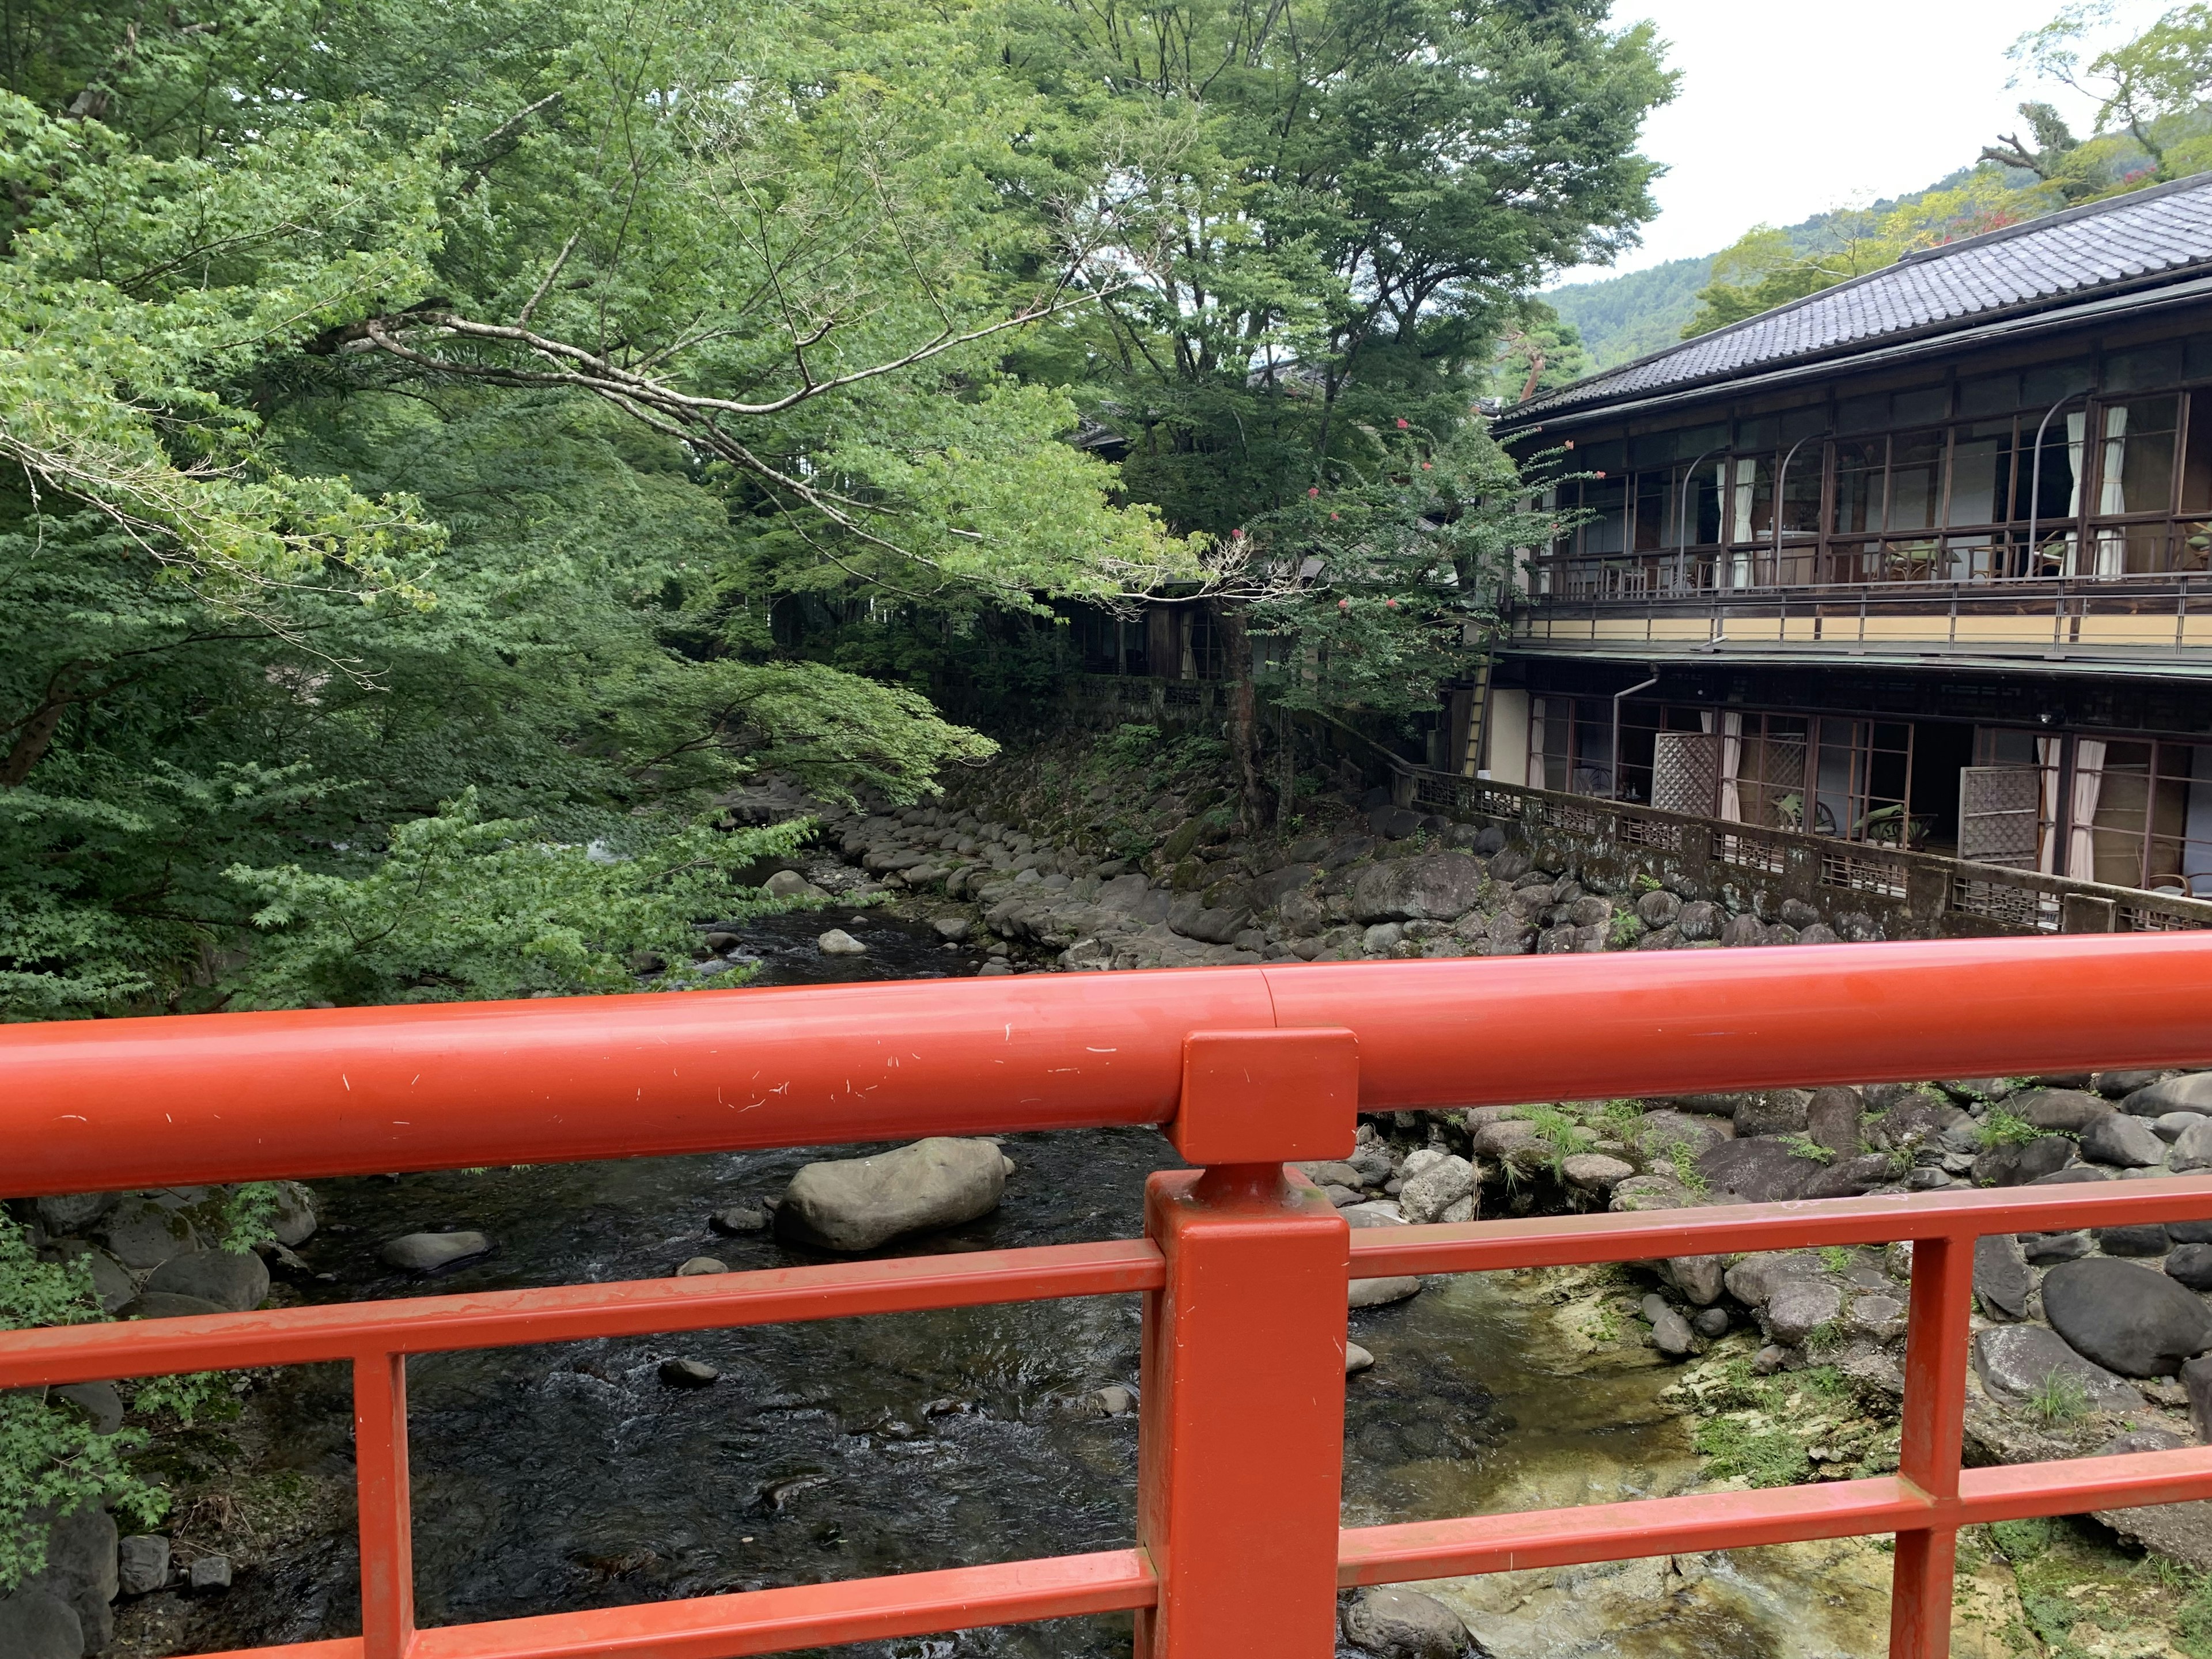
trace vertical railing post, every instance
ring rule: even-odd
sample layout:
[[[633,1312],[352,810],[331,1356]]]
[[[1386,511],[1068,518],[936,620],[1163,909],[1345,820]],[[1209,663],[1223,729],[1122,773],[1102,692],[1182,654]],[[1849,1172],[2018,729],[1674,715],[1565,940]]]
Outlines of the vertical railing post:
[[[1941,1506],[1954,1503],[1959,1496],[1968,1349],[1974,1239],[1960,1236],[1916,1239],[1913,1247],[1899,1463],[1900,1476]],[[1941,1524],[1899,1533],[1894,1540],[1890,1659],[1946,1659],[1949,1652],[1956,1547],[1956,1525]]]
[[[354,1364],[358,1521],[364,1659],[404,1659],[415,1635],[410,1498],[406,1420],[405,1359],[402,1354],[378,1353],[358,1357]]]
[[[1287,1160],[1348,1157],[1356,1135],[1357,1047],[1349,1030],[1272,1030],[1195,1033],[1186,1040],[1180,1108],[1168,1135],[1197,1171],[1154,1175],[1147,1185],[1146,1231],[1165,1257],[1165,1285],[1145,1300],[1137,1536],[1161,1579],[1158,1604],[1137,1619],[1138,1659],[1328,1659],[1334,1648],[1349,1254],[1347,1225],[1316,1188],[1283,1168]]]

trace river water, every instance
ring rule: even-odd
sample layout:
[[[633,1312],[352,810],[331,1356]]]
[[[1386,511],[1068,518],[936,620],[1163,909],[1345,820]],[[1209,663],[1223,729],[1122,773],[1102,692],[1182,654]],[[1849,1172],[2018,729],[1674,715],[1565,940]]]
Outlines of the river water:
[[[428,1357],[410,1364],[416,1569],[421,1620],[429,1626],[1116,1547],[1131,1542],[1137,1424],[1084,1409],[1091,1390],[1138,1381],[1139,1307],[1128,1296]],[[1666,1494],[1696,1478],[1684,1425],[1656,1401],[1668,1375],[1648,1350],[1592,1355],[1562,1333],[1559,1309],[1510,1279],[1437,1280],[1408,1304],[1353,1314],[1352,1334],[1378,1362],[1348,1384],[1345,1520],[1354,1524]],[[819,1149],[345,1181],[320,1185],[326,1224],[301,1253],[332,1280],[309,1287],[310,1301],[656,1277],[702,1254],[740,1270],[822,1259],[761,1237],[718,1237],[705,1224],[715,1208],[775,1194]],[[1808,1632],[1802,1595],[1781,1569],[1774,1583],[1728,1572],[1698,1582],[1527,1574],[1437,1587],[1514,1659],[1585,1654],[1814,1659],[1879,1650]],[[1122,1129],[1009,1138],[1017,1170],[994,1215],[910,1244],[915,1254],[1125,1237],[1139,1231],[1145,1177],[1178,1161],[1153,1131]],[[330,1516],[327,1530],[240,1584],[198,1626],[203,1645],[258,1645],[358,1632],[350,1514]],[[766,984],[972,972],[974,958],[892,917],[775,917],[742,929]],[[336,1366],[291,1370],[263,1400],[283,1461],[326,1474],[349,1457],[348,1376]],[[848,1649],[899,1659],[993,1656],[1100,1659],[1127,1653],[1127,1618],[1095,1618]],[[380,1242],[409,1231],[480,1228],[497,1250],[427,1286],[378,1261]],[[660,1362],[680,1355],[720,1369],[714,1387],[677,1390],[658,1380]],[[827,959],[811,940],[833,922],[863,939],[867,957]]]

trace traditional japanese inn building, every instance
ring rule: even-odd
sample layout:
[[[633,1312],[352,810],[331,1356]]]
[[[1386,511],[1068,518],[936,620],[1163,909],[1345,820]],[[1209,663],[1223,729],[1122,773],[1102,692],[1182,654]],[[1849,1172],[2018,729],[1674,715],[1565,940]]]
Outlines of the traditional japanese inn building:
[[[2156,892],[2212,898],[2212,174],[1911,254],[1898,264],[1514,407],[1495,428],[1524,466],[1563,479],[1551,497],[1571,528],[1532,557],[1495,660],[1455,701],[1437,757],[1465,776]]]

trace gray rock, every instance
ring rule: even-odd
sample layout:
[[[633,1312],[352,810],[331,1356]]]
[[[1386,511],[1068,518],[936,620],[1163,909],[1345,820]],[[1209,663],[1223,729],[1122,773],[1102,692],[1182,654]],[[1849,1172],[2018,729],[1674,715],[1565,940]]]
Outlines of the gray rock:
[[[727,1265],[718,1258],[701,1255],[687,1259],[676,1268],[674,1276],[703,1276],[726,1274],[731,1271]]]
[[[2167,1158],[2168,1167],[2175,1173],[2189,1173],[2212,1168],[2212,1117],[2206,1117],[2197,1124],[2185,1128],[2173,1142]]]
[[[1347,1376],[1362,1372],[1371,1368],[1375,1363],[1374,1354],[1359,1345],[1347,1340],[1345,1352],[1345,1370]]]
[[[0,1659],[79,1659],[86,1649],[82,1624],[74,1610],[63,1600],[40,1589],[27,1587],[0,1600]]]
[[[388,1266],[421,1273],[433,1273],[489,1253],[492,1248],[490,1240],[481,1231],[463,1231],[447,1232],[417,1232],[388,1241],[380,1250],[381,1258]]]
[[[941,939],[952,944],[965,941],[972,933],[973,924],[971,919],[963,915],[947,915],[935,918],[932,923],[933,929]],[[1103,891],[1100,902],[1104,902]]]
[[[97,1652],[106,1648],[112,1639],[114,1619],[112,1605],[119,1588],[118,1558],[118,1530],[112,1516],[95,1502],[86,1502],[47,1521],[46,1566],[26,1584],[64,1601],[76,1618],[86,1651]]]
[[[1761,1327],[1771,1341],[1791,1346],[1802,1345],[1813,1332],[1837,1320],[1844,1310],[1841,1288],[1826,1279],[1796,1279],[1784,1281],[1759,1312]]]
[[[2087,1231],[2027,1234],[2017,1236],[2026,1259],[2033,1266],[2047,1267],[2063,1261],[2078,1259],[2089,1254],[2092,1249],[2092,1241]]]
[[[1859,1091],[1849,1087],[1830,1086],[1814,1091],[1806,1106],[1805,1131],[1813,1140],[1844,1158],[1857,1155],[1861,1148],[1860,1119],[1864,1107]]]
[[[2176,1111],[2167,1113],[2149,1121],[2154,1132],[2163,1141],[2170,1144],[2176,1141],[2184,1132],[2205,1119],[2205,1115],[2193,1112]]]
[[[114,1433],[121,1426],[125,1409],[118,1392],[112,1382],[99,1381],[58,1386],[52,1391],[54,1397],[72,1406],[90,1422],[95,1433],[105,1435]]]
[[[199,1242],[188,1219],[142,1197],[123,1200],[95,1231],[94,1236],[103,1240],[110,1252],[127,1267],[143,1273],[155,1267],[173,1256],[197,1249]]]
[[[2012,1236],[1987,1234],[1976,1241],[1972,1280],[1973,1291],[1985,1315],[1991,1319],[2016,1322],[2027,1317],[2027,1297],[2033,1286],[2033,1277],[2020,1244]]]
[[[2090,1121],[2081,1133],[2081,1157],[2094,1162],[2125,1169],[2157,1167],[2166,1161],[2166,1146],[2149,1122],[2142,1118],[2110,1111]]]
[[[64,1239],[57,1243],[56,1252],[64,1261],[86,1262],[95,1293],[104,1310],[113,1313],[137,1295],[137,1279],[110,1254],[80,1239]]]
[[[1636,1123],[1636,1145],[1648,1158],[1668,1158],[1672,1148],[1680,1146],[1693,1159],[1731,1139],[1731,1131],[1709,1119],[1669,1109],[1646,1112]]]
[[[719,1381],[721,1375],[719,1369],[705,1362],[688,1358],[678,1357],[664,1360],[658,1368],[657,1374],[663,1384],[679,1389],[694,1389],[708,1388]]]
[[[1811,1092],[1796,1089],[1775,1089],[1741,1096],[1734,1120],[1738,1137],[1795,1134],[1807,1131]],[[1856,1151],[1855,1139],[1850,1150]]]
[[[1108,1384],[1085,1396],[1083,1403],[1093,1415],[1109,1419],[1125,1417],[1136,1411],[1138,1401],[1134,1392],[1122,1384]]]
[[[1753,1366],[1755,1372],[1762,1376],[1771,1376],[1781,1370],[1786,1364],[1789,1357],[1787,1350],[1780,1346],[1770,1343],[1759,1349],[1753,1357]]]
[[[1449,1155],[1428,1164],[1407,1177],[1397,1198],[1403,1215],[1408,1223],[1425,1224],[1441,1220],[1451,1206],[1469,1195],[1474,1189],[1476,1177],[1474,1167],[1467,1159]]]
[[[1609,1199],[1607,1209],[1613,1212],[1644,1212],[1693,1207],[1698,1201],[1670,1175],[1648,1174],[1633,1177],[1619,1184]]]
[[[1671,1358],[1682,1358],[1692,1352],[1695,1346],[1690,1325],[1679,1312],[1664,1309],[1659,1316],[1652,1322],[1651,1334],[1654,1346],[1662,1353]]]
[[[2191,1110],[2212,1115],[2212,1072],[2201,1072],[2172,1077],[2130,1092],[2121,1103],[2121,1110],[2133,1115],[2152,1119],[2174,1110]]]
[[[1349,1281],[1348,1307],[1354,1310],[1385,1305],[1410,1298],[1422,1289],[1422,1281],[1417,1275],[1370,1279],[1358,1279]]]
[[[2081,1383],[2095,1407],[2112,1412],[2142,1408],[2142,1395],[2134,1385],[2079,1353],[2051,1331],[2036,1324],[1988,1328],[1973,1334],[1971,1346],[1972,1364],[1986,1391],[2002,1404],[2023,1405],[2045,1388],[2054,1373],[2072,1376]]]
[[[112,1193],[91,1193],[45,1196],[36,1200],[33,1208],[37,1222],[51,1237],[64,1237],[85,1231],[115,1206],[122,1194]]]
[[[708,1224],[711,1230],[725,1236],[745,1236],[765,1231],[770,1224],[767,1211],[757,1205],[742,1204],[719,1209],[709,1217]]]
[[[2008,1102],[2006,1108],[2043,1132],[2079,1133],[2098,1120],[2116,1115],[2112,1103],[2094,1094],[2072,1090],[2037,1089],[2019,1095]]]
[[[1420,920],[1449,921],[1466,914],[1476,902],[1486,878],[1482,863],[1466,854],[1446,852],[1412,858],[1386,860],[1360,872],[1352,884],[1350,896],[1353,919],[1364,922]]]
[[[1684,904],[1674,925],[1683,939],[1693,941],[1704,941],[1718,939],[1723,925],[1723,914],[1718,906],[1709,901],[1693,900]]]
[[[1835,1158],[1820,1169],[1805,1185],[1802,1195],[1808,1200],[1862,1195],[1890,1180],[1893,1173],[1889,1156],[1880,1153],[1868,1153],[1851,1158]]]
[[[1727,1334],[1731,1323],[1727,1310],[1720,1307],[1708,1307],[1701,1310],[1690,1322],[1698,1335],[1715,1340]]]
[[[218,1554],[200,1556],[191,1564],[187,1577],[187,1587],[194,1595],[218,1595],[227,1592],[231,1587],[233,1580],[232,1565],[227,1556]]]
[[[2118,1098],[2148,1087],[2161,1079],[2166,1073],[2157,1070],[2118,1070],[2092,1074],[2091,1087],[2108,1097]]]
[[[121,1595],[137,1595],[152,1593],[166,1586],[170,1571],[171,1548],[169,1538],[157,1534],[142,1534],[121,1539],[118,1547],[118,1585]]]
[[[854,956],[866,953],[867,946],[842,929],[834,927],[817,937],[817,946],[823,954],[831,956]]]
[[[1797,1157],[1783,1142],[1764,1138],[1736,1139],[1717,1145],[1698,1158],[1698,1167],[1715,1194],[1728,1194],[1742,1202],[1762,1203],[1796,1200],[1824,1170],[1819,1162]]]
[[[2165,1255],[2171,1247],[2171,1240],[2163,1224],[2130,1224],[2093,1230],[2093,1236],[2099,1248],[2108,1255],[2144,1257]]]
[[[151,1595],[168,1583],[168,1540],[156,1533],[141,1533],[136,1537],[128,1537],[115,1547],[115,1581],[121,1595]]]
[[[2212,1348],[2212,1313],[2197,1296],[2163,1274],[2136,1263],[2106,1257],[2092,1257],[2057,1266],[2045,1275],[2041,1289],[2045,1317],[2069,1346],[2094,1362],[2123,1375],[2140,1377],[2175,1375],[2183,1362]]]
[[[186,1317],[220,1314],[228,1311],[217,1304],[196,1297],[167,1292],[147,1291],[118,1310],[118,1316],[123,1319]]]
[[[1727,1269],[1724,1279],[1729,1293],[1747,1306],[1756,1307],[1766,1304],[1784,1283],[1802,1279],[1822,1277],[1825,1267],[1817,1256],[1803,1251],[1765,1251],[1743,1255]]]
[[[269,1294],[270,1275],[265,1263],[252,1251],[198,1250],[173,1257],[148,1276],[144,1290],[199,1297],[231,1311],[244,1312],[258,1308]]]
[[[809,1163],[795,1175],[775,1218],[779,1237],[848,1254],[872,1249],[895,1237],[969,1221],[997,1207],[1006,1181],[1004,1160],[994,1141],[934,1136],[872,1158]]]
[[[2188,1243],[2173,1249],[2163,1262],[2164,1271],[2177,1281],[2192,1291],[2212,1291],[2212,1244]]]
[[[1595,1194],[1609,1194],[1619,1183],[1637,1173],[1632,1165],[1618,1158],[1599,1153],[1583,1153],[1567,1157],[1561,1164],[1561,1172],[1567,1185],[1581,1191]]]
[[[1346,1640],[1382,1659],[1459,1659],[1468,1645],[1468,1631],[1457,1614],[1432,1597],[1395,1585],[1362,1589],[1343,1610],[1342,1626]]]
[[[1658,889],[1643,895],[1635,904],[1635,914],[1645,926],[1656,931],[1677,924],[1685,907],[1678,896],[1663,889]]]
[[[2180,1370],[2179,1377],[2188,1396],[2193,1430],[2200,1443],[2212,1443],[2212,1357],[2203,1357],[2188,1361]]]
[[[2003,1145],[1989,1148],[1973,1159],[1972,1171],[1978,1184],[2000,1187],[2024,1185],[2063,1169],[2074,1158],[2075,1143],[2065,1136],[2045,1135],[2025,1144]]]
[[[1668,1258],[1661,1264],[1661,1273],[1690,1304],[1703,1308],[1715,1303],[1724,1290],[1725,1258],[1719,1255],[1697,1255]]]
[[[2173,1221],[2166,1224],[2169,1235],[2175,1243],[2212,1243],[2212,1219],[2191,1221]]]
[[[276,1207],[271,1227],[276,1242],[292,1249],[309,1240],[317,1229],[319,1218],[313,1191],[302,1183],[292,1181],[276,1182]]]
[[[1405,1216],[1389,1200],[1370,1200],[1340,1208],[1339,1212],[1350,1226],[1356,1228],[1375,1228],[1407,1224]]]

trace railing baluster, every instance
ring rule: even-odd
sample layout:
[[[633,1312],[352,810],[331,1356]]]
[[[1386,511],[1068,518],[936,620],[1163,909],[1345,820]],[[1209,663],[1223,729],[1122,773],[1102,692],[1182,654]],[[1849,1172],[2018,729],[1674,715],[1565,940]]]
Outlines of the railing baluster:
[[[1974,1243],[1971,1235],[1914,1240],[1899,1461],[1900,1476],[1940,1505],[1954,1502],[1959,1495]],[[1890,1650],[1891,1659],[1944,1659],[1948,1655],[1956,1548],[1955,1525],[1939,1525],[1899,1533],[1895,1539]]]
[[[354,1365],[358,1517],[364,1659],[404,1659],[415,1638],[410,1498],[407,1440],[404,1355],[379,1352],[359,1357]]]

